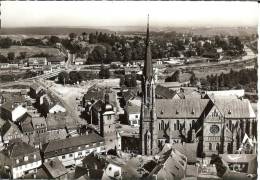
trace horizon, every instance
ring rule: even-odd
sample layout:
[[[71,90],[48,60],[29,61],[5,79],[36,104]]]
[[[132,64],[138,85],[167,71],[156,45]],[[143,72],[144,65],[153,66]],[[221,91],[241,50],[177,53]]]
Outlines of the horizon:
[[[14,28],[37,27],[81,27],[85,28],[100,27],[146,27],[146,22],[147,14],[150,14],[150,24],[152,28],[161,27],[195,27],[251,27],[249,26],[255,27],[258,23],[258,6],[257,2],[239,2],[235,1],[229,2],[204,2],[171,1],[153,1],[149,2],[145,1],[130,1],[126,2],[116,1],[56,1],[52,2],[48,1],[2,1],[2,13],[1,11],[2,28]]]

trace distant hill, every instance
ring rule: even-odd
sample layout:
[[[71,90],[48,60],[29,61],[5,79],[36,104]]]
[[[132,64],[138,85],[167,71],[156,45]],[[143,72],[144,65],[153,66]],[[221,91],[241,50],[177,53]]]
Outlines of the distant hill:
[[[67,35],[72,32],[79,34],[83,32],[89,33],[98,31],[99,32],[110,33],[117,32],[118,34],[122,34],[145,33],[146,29],[146,26],[99,26],[95,27],[34,27],[4,28],[0,29],[0,35],[11,35],[11,34],[15,35],[19,34],[26,35]],[[162,27],[152,26],[149,30],[156,32],[169,32],[174,31],[178,33],[191,33],[195,35],[211,36],[223,34],[226,35],[232,35],[236,36],[245,35],[257,34],[257,27]]]
[[[159,31],[165,32],[169,32],[174,31],[178,33],[191,33],[195,35],[211,36],[223,34],[226,35],[231,35],[235,36],[246,35],[257,34],[257,27],[150,27],[150,30],[156,32],[161,32]],[[141,33],[146,31],[146,27],[144,26],[124,26],[120,27],[112,26],[110,27],[104,27],[107,29],[114,31],[116,31],[121,34],[127,34],[136,32],[140,32]]]
[[[82,32],[91,33],[91,32],[93,33],[97,31],[99,32],[110,33],[111,33],[111,31],[106,29],[85,28],[83,27],[21,27],[17,28],[4,28],[0,29],[0,35],[20,34],[29,35],[67,35],[72,32],[79,34],[84,33]]]

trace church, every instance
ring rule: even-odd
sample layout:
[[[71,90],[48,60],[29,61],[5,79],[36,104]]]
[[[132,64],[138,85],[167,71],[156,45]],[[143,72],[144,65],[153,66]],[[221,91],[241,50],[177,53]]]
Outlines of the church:
[[[155,92],[155,88],[156,86],[154,76],[149,38],[149,21],[147,27],[145,60],[144,64],[142,82],[142,97],[140,117],[140,130],[139,128],[140,144],[139,146],[141,155],[155,155],[162,149],[165,143],[169,143],[173,144],[178,143],[187,143],[198,142],[198,152],[203,153],[207,156],[211,156],[213,154],[234,153],[238,150],[245,135],[247,135],[252,139],[256,138],[257,125],[256,116],[248,99],[211,98],[207,96],[197,99],[156,99]]]

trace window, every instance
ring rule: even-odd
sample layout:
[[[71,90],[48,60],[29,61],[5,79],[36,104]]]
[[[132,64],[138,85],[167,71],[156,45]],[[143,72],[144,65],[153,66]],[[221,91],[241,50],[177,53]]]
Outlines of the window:
[[[138,115],[135,115],[135,118],[138,118]]]
[[[90,147],[88,146],[90,145],[85,145],[86,148]]]
[[[179,130],[179,120],[177,120],[177,130]]]
[[[24,159],[24,161],[28,161],[28,156],[25,156]]]
[[[65,159],[65,155],[64,156],[63,154],[62,159]]]
[[[111,115],[107,115],[107,120],[111,120]]]
[[[73,154],[69,154],[69,157],[73,157]]]
[[[34,159],[36,159],[36,154],[33,155]]]
[[[80,152],[79,151],[78,156],[81,156],[82,154],[82,152]]]
[[[216,150],[219,151],[219,143],[217,143],[216,146]]]
[[[16,163],[19,164],[19,159],[18,160],[17,158]]]
[[[209,143],[209,150],[212,150],[212,145],[213,144]]]

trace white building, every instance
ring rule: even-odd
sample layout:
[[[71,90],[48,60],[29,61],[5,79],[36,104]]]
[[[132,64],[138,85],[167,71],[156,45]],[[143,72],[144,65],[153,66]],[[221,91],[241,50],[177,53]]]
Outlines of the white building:
[[[104,139],[100,136],[94,133],[91,133],[91,134],[80,136],[65,139],[59,140],[50,141],[49,143],[45,144],[44,144],[42,149],[43,153],[44,162],[46,162],[52,159],[57,158],[60,160],[65,167],[81,164],[84,157],[90,153],[94,151],[98,153],[104,152],[105,148]]]
[[[0,152],[0,165],[4,165],[10,168],[11,174],[13,179],[21,178],[24,175],[30,173],[36,172],[36,169],[41,166],[42,162],[41,163],[41,158],[39,150],[34,149],[33,147],[26,143],[21,141],[16,141],[16,142],[9,144],[4,150]]]
[[[58,104],[55,105],[49,109],[49,113],[53,113],[64,112],[62,113],[66,112],[66,109],[60,105]]]
[[[0,109],[1,109],[1,117],[6,120],[10,120],[15,121],[24,115],[27,111],[27,109],[22,105],[18,105],[11,102],[7,102],[3,104]]]

